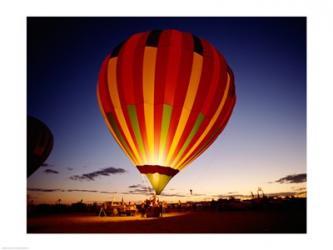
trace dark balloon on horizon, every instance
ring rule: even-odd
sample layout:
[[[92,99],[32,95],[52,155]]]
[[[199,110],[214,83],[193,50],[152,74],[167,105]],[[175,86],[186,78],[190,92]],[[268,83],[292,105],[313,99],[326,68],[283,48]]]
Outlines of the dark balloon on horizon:
[[[27,123],[27,177],[30,177],[45,161],[48,157],[53,147],[53,135],[49,128],[42,122],[36,118],[32,117],[33,116],[28,116]]]

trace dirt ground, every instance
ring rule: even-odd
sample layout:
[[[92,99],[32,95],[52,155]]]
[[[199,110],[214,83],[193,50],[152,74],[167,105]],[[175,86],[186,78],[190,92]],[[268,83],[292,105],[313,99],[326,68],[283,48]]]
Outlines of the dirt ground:
[[[226,211],[222,212],[190,212],[165,214],[163,218],[142,218],[138,215],[131,217],[100,217],[92,215],[72,215],[74,214],[40,216],[28,218],[27,225],[27,232],[30,233],[306,233],[306,216],[305,212],[265,211]]]

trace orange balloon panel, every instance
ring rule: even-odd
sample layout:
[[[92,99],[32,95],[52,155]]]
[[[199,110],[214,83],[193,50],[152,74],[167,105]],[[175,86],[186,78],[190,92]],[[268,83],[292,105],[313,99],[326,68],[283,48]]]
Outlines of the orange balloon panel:
[[[161,192],[171,178],[208,148],[222,131],[231,115],[236,100],[233,74],[222,55],[208,42],[191,34],[174,30],[165,30],[139,33],[133,35],[120,45],[114,49],[112,53],[105,58],[100,71],[97,92],[100,107],[107,125],[117,142],[141,173],[146,174],[157,194]]]

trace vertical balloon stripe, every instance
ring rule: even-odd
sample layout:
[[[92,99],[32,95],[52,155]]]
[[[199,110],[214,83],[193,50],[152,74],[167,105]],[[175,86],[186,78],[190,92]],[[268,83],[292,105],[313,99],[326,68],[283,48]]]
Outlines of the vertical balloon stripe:
[[[124,150],[130,157],[130,159],[135,159],[135,158],[131,152],[131,151],[125,140],[122,135],[112,114],[110,111],[108,114],[107,112],[107,117],[110,124],[114,131],[116,136],[115,137],[120,140],[119,141],[118,144],[119,144],[126,150]]]
[[[160,147],[161,128],[162,124],[163,106],[162,104],[155,104],[154,107],[154,154],[155,164],[157,164],[161,165],[162,164],[158,162],[159,156]]]
[[[166,99],[165,103],[172,105],[173,109],[167,140],[166,149],[165,148],[166,154],[169,152],[171,145],[175,139],[175,135],[181,115],[185,99],[189,84],[192,69],[193,61],[193,41],[192,36],[186,33],[180,33],[180,39],[176,40],[180,47],[179,55],[175,57],[170,61],[170,65],[178,64],[179,68],[176,72],[178,76],[174,78],[174,82],[168,80],[169,87],[164,91],[167,93],[173,90],[173,92],[169,94],[172,101],[170,104]],[[177,59],[179,62],[172,61]]]
[[[227,84],[221,101],[215,113],[210,122],[203,133],[197,141],[190,150],[185,156],[182,161],[181,161],[177,164],[176,169],[178,169],[178,168],[189,155],[193,153],[201,142],[206,136],[209,132],[215,123],[217,119],[222,111],[223,107],[225,103],[229,92],[230,84],[230,77],[228,73],[227,80]]]
[[[167,81],[168,71],[168,66],[169,62],[171,59],[169,56],[169,50],[170,46],[168,45],[163,45],[162,47],[163,42],[167,44],[170,39],[171,32],[163,32],[160,37],[159,40],[159,44],[157,50],[156,65],[155,76],[154,97],[154,101],[155,105],[163,105],[164,103],[164,95],[165,89],[169,86],[169,82]]]
[[[144,110],[143,84],[143,62],[146,43],[147,38],[149,33],[145,32],[146,33],[141,33],[140,37],[137,42],[130,56],[134,60],[131,66],[133,74],[130,76],[133,83],[133,90],[131,94],[134,96],[134,103],[128,103],[136,105],[136,111],[138,120],[140,127],[141,136],[143,141],[145,152],[142,158],[144,158],[146,163],[147,155],[149,151],[146,132],[146,128]],[[126,82],[124,82],[124,86],[126,90]],[[124,75],[129,73],[124,71]],[[129,94],[128,91],[124,93]]]
[[[234,100],[231,100],[223,116],[222,117],[221,126],[219,121],[219,125],[209,137],[209,139],[205,140],[200,147],[200,149],[198,150],[183,163],[178,169],[180,170],[182,169],[199,157],[217,138],[221,132],[222,132],[228,121],[231,115],[235,102],[235,98],[232,99]]]
[[[172,108],[170,105],[164,104],[163,107],[163,111],[161,127],[160,139],[159,154],[159,161],[160,163],[164,163],[166,155],[165,154],[165,149],[168,131],[169,129],[170,121],[172,112]]]
[[[106,115],[105,111],[104,111],[100,97],[100,94],[98,90],[97,91],[97,97],[99,105],[99,107],[105,122],[107,126],[113,137],[116,141],[123,151],[132,162],[132,163],[136,164],[140,164],[139,163],[136,158],[125,149],[125,147],[118,138],[115,131],[114,130],[111,125],[110,121]],[[108,113],[110,113],[109,111]]]
[[[218,128],[212,129],[211,133],[207,135],[207,137],[201,144],[196,151],[185,160],[182,165],[181,165],[177,168],[180,170],[187,166],[188,165],[196,159],[212,144],[217,138],[221,132],[222,129]]]
[[[193,42],[192,35],[188,33],[182,33],[181,40],[179,41],[181,44],[180,55],[178,64],[179,66],[178,77],[176,78],[176,82],[168,82],[168,85],[176,84],[175,92],[174,90],[173,94],[173,102],[169,104],[173,106],[183,107],[188,90],[191,79],[190,79],[193,74],[194,55],[200,56],[193,52]],[[172,61],[171,63],[177,63]],[[166,89],[167,92],[170,89]]]
[[[235,99],[231,100],[230,100],[229,104],[224,104],[227,105],[227,106],[223,115],[223,117],[221,114],[221,118],[216,129],[215,134],[214,132],[209,140],[207,140],[207,141],[197,153],[188,163],[189,164],[196,159],[213,143],[218,137],[223,130],[227,123],[230,117],[235,103]]]
[[[193,62],[192,67],[189,84],[186,95],[182,111],[178,125],[176,130],[175,135],[168,153],[167,158],[168,166],[170,163],[170,161],[173,155],[178,144],[180,138],[183,132],[188,118],[194,102],[196,96],[201,74],[202,68],[202,64],[203,60],[202,56],[194,52],[193,57]]]
[[[221,114],[219,118],[214,127],[211,131],[207,136],[208,139],[206,139],[201,143],[196,151],[189,157],[186,160],[178,169],[180,170],[182,169],[189,164],[199,157],[218,137],[223,130],[227,123],[231,115],[235,102],[235,98],[228,100],[228,103],[226,103],[223,110],[223,114]]]
[[[183,68],[187,65],[181,60],[181,56],[184,56],[184,53],[182,53],[182,36],[180,32],[176,31],[171,32],[170,42],[173,46],[169,45],[166,50],[167,54],[166,56],[167,60],[166,68],[165,81],[165,88],[163,91],[164,99],[163,103],[165,104],[174,105],[174,100],[176,93],[176,89],[179,77],[180,71],[182,74],[186,74],[186,70]]]
[[[102,115],[104,112],[106,113],[111,111],[112,105],[108,89],[107,78],[107,73],[109,58],[109,56],[107,56],[103,62],[99,73],[97,90],[99,105],[101,109],[101,111],[103,110]],[[106,118],[105,116],[105,120],[107,120]]]
[[[125,148],[122,144],[118,138],[107,117],[106,113],[109,113],[111,110],[111,101],[108,88],[107,79],[107,73],[108,63],[109,57],[108,57],[104,60],[99,77],[99,80],[97,90],[97,97],[99,105],[100,110],[107,126],[107,127],[116,141],[123,151],[127,156],[134,164],[139,164],[138,159],[134,156],[132,152],[130,154]],[[102,100],[101,95],[103,95],[103,99]]]
[[[136,113],[137,117],[140,131],[143,144],[144,148],[144,157],[145,161],[144,164],[149,158],[149,149],[147,139],[147,134],[145,122],[144,107],[144,103],[137,103],[136,105],[135,103]]]
[[[151,104],[144,104],[145,119],[146,125],[146,131],[148,147],[147,158],[147,163],[150,164],[154,164],[154,120],[154,106]]]
[[[165,135],[166,137],[162,144],[160,142],[159,155],[160,162],[163,161],[163,165],[166,165],[165,160],[166,160],[167,152],[172,142],[180,116],[182,103],[175,109],[171,108],[175,105],[177,98],[180,99],[185,97],[188,81],[190,76],[193,54],[191,51],[181,50],[186,46],[183,41],[183,33],[173,30],[172,30],[168,32],[169,34],[169,39],[165,36],[161,35],[158,52],[158,56],[165,54],[165,59],[161,58],[160,60],[163,61],[163,64],[157,64],[157,69],[165,64],[164,87],[162,91],[163,99],[162,103],[170,106],[171,110],[168,127],[168,131]]]
[[[204,118],[203,114],[199,113],[199,114],[190,133],[185,142],[182,146],[175,159],[172,163],[171,166],[176,166],[177,163],[182,156],[185,150],[188,146],[199,129],[200,126],[204,119]]]
[[[155,73],[154,98],[154,144],[155,164],[162,165],[165,163],[161,162],[159,157],[161,150],[160,146],[161,144],[160,140],[161,138],[161,131],[163,115],[164,93],[166,88],[170,83],[166,81],[168,73],[168,65],[171,58],[169,53],[171,33],[170,31],[165,31],[160,34],[159,38],[156,58]]]
[[[193,105],[193,110],[198,111],[202,113],[201,110],[203,106],[207,101],[211,101],[206,97],[210,94],[209,92],[210,88],[208,87],[210,86],[216,82],[217,82],[215,79],[216,71],[221,70],[216,68],[215,63],[212,57],[212,51],[211,47],[207,46],[207,42],[204,42],[203,45],[204,50],[203,53],[203,63],[201,76],[198,90],[198,94]],[[204,112],[203,115],[205,115]]]
[[[136,106],[134,105],[128,105],[128,111],[130,119],[131,124],[136,138],[136,140],[138,143],[139,149],[141,154],[144,155],[145,153],[144,147],[141,134],[140,132],[140,128],[137,116],[136,110]]]
[[[146,126],[146,130],[149,152],[148,150],[147,157],[148,163],[153,164],[155,160],[154,145],[154,95],[155,73],[155,69],[157,49],[154,47],[146,47],[145,49],[143,63],[143,87],[144,109],[144,113]]]
[[[211,69],[212,81],[208,86],[209,91],[206,97],[206,101],[204,103],[201,108],[202,113],[208,117],[212,117],[215,110],[210,107],[218,107],[220,100],[221,100],[226,83],[226,73],[224,73],[221,58],[219,57],[218,53],[215,49],[211,48],[212,54],[212,60],[214,63]],[[206,46],[210,47],[212,46],[208,45]]]
[[[183,164],[179,169],[181,169],[183,168],[199,157],[217,138],[223,130],[226,125],[228,120],[229,120],[231,113],[235,103],[232,99],[228,105],[226,102],[225,106],[227,106],[225,110],[225,113],[221,114],[220,118],[215,127],[214,132],[212,132],[208,140],[204,142],[199,150],[184,163]]]
[[[134,155],[138,160],[139,162],[143,162],[140,156],[134,143],[128,128],[124,115],[120,102],[117,84],[117,74],[116,70],[117,62],[117,58],[111,58],[109,62],[108,79],[109,92],[113,106],[115,107],[115,113],[117,118],[128,142],[130,147],[133,151]]]
[[[136,103],[136,82],[134,78],[134,72],[136,67],[140,67],[136,61],[134,56],[136,52],[140,39],[145,39],[144,35],[141,33],[133,35],[129,38],[123,46],[118,58],[117,69],[119,92],[120,99],[122,99],[125,105],[132,104]]]
[[[144,103],[147,104],[154,104],[154,94],[155,74],[155,67],[156,61],[157,49],[153,47],[146,47],[145,49],[143,63],[143,91]]]
[[[203,144],[195,153],[185,160],[185,162],[181,165],[179,165],[177,169],[181,170],[182,169],[188,165],[198,157],[199,157],[204,150],[208,147],[218,135],[220,131],[219,129],[216,129],[210,136],[209,138],[205,140]]]
[[[177,169],[181,170],[182,169],[193,161],[201,155],[217,138],[222,131],[224,127],[224,125],[222,129],[221,124],[223,125],[223,121],[227,122],[231,114],[232,108],[233,106],[230,107],[229,104],[225,103],[223,110],[223,115],[222,113],[203,141],[197,146],[196,150],[192,152],[192,154],[187,157],[184,157],[181,164],[178,164]],[[227,113],[231,107],[230,114]]]
[[[124,44],[122,48],[119,52],[117,64],[117,83],[120,101],[122,106],[123,114],[131,136],[133,139],[136,149],[140,151],[138,141],[131,123],[128,111],[128,105],[132,105],[136,103],[139,98],[137,98],[137,86],[141,86],[141,82],[142,78],[139,83],[137,78],[135,80],[135,67],[142,67],[144,44],[146,38],[144,34],[140,33],[135,35],[134,35],[128,40]],[[142,57],[138,60],[135,60],[135,55],[138,53],[142,53]],[[143,159],[145,158],[145,151],[139,152]],[[136,112],[140,109],[140,105],[135,106]],[[141,129],[141,138],[143,134]],[[142,126],[145,123],[141,123]]]
[[[201,110],[204,104],[209,101],[207,99],[209,88],[208,86],[212,85],[214,81],[217,82],[217,79],[213,78],[214,62],[212,59],[212,54],[213,52],[211,47],[207,46],[207,42],[204,41],[202,42],[194,38],[197,42],[196,49],[203,54],[203,62],[202,71],[200,79],[199,86],[197,91],[198,93],[193,104],[193,106],[185,127],[184,131],[181,137],[175,152],[179,152],[183,146],[187,139],[194,125],[196,120],[198,117],[199,113],[202,113]],[[205,128],[208,124],[209,120],[203,122],[194,137],[186,148],[181,155],[183,155],[192,147],[196,140],[203,132]],[[172,166],[174,166],[176,162],[176,154],[172,159]],[[217,71],[216,67],[214,71]],[[177,159],[178,162],[181,159]]]

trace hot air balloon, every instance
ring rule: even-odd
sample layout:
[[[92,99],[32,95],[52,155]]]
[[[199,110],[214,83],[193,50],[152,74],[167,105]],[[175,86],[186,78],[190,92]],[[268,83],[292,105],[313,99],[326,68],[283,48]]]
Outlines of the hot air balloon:
[[[204,152],[215,140],[224,128],[231,115],[236,99],[233,73],[222,55],[208,41],[201,39],[190,33],[173,30],[156,30],[134,34],[118,46],[104,59],[99,74],[97,90],[98,100],[101,112],[108,127],[114,138],[125,153],[141,173],[147,176],[156,194],[160,194],[170,179]]]
[[[32,174],[42,165],[49,155],[52,149],[53,145],[53,136],[49,128],[42,122],[34,117],[28,116],[27,125],[27,178]]]

